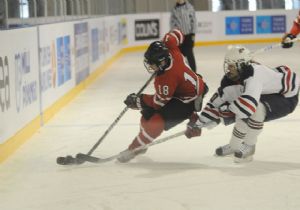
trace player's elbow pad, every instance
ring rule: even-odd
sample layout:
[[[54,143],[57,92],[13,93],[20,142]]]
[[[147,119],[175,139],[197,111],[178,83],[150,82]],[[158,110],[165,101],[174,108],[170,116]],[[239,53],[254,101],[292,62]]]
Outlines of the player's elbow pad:
[[[174,35],[175,40],[176,38],[177,44],[178,46],[182,44],[184,40],[184,36],[182,32],[178,29],[173,29],[170,33],[173,37]]]

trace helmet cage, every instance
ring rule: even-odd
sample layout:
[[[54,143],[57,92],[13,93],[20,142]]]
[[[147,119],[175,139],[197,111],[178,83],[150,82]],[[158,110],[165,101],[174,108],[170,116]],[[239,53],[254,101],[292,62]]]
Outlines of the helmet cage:
[[[149,73],[153,73],[157,71],[164,71],[166,67],[166,64],[168,64],[167,60],[170,59],[170,56],[166,57],[156,60],[158,61],[156,62],[152,61],[145,58],[144,61],[144,65],[145,67]],[[164,64],[163,61],[166,61]]]

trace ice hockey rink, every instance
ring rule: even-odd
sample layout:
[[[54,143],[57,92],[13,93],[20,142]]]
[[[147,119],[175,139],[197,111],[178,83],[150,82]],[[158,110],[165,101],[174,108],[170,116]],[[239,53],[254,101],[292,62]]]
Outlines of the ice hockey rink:
[[[213,155],[215,148],[228,142],[231,134],[232,126],[219,126],[212,130],[203,130],[202,136],[189,140],[182,136],[151,147],[145,155],[139,156],[129,163],[121,164],[115,161],[99,164],[88,163],[74,166],[61,166],[56,164],[56,157],[88,152],[124,108],[123,101],[128,94],[139,91],[150,75],[143,66],[143,52],[133,52],[120,58],[90,86],[79,94],[76,98],[58,113],[6,161],[0,165],[0,210],[136,210],[292,210],[300,210],[300,106],[298,105],[294,113],[277,121],[265,123],[264,131],[259,138],[253,162],[245,164],[234,164],[232,157],[218,158]],[[128,110],[119,122],[94,152],[93,155],[104,158],[117,154],[126,148],[138,132],[140,115],[138,111]],[[216,89],[223,74],[223,58],[227,45],[194,48],[199,73],[203,75],[210,88],[205,103]],[[257,55],[256,60],[272,67],[284,64],[289,66],[300,75],[300,65],[299,58],[300,46],[298,43],[294,48],[285,50],[279,48]],[[186,121],[160,136],[164,137],[185,129]],[[247,45],[253,51],[271,44]],[[153,83],[144,92],[153,93]]]

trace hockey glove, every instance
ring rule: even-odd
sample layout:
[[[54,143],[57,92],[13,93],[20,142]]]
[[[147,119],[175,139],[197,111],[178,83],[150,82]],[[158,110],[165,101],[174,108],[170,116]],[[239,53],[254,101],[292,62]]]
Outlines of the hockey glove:
[[[124,102],[128,108],[134,109],[136,110],[140,110],[141,108],[141,98],[134,93],[133,93],[129,95],[128,95],[126,99],[125,98]]]
[[[285,34],[282,39],[281,45],[282,43],[282,48],[291,48],[293,46],[293,42],[291,42],[292,40],[296,38],[296,36],[292,34]]]
[[[189,123],[188,121],[186,132],[185,130],[185,135],[188,139],[193,138],[191,137],[201,136],[202,131],[201,127],[202,129],[202,124],[203,124],[199,119],[198,115],[195,112],[190,118]]]
[[[229,107],[229,103],[225,103],[219,107],[219,113],[220,117],[222,120],[224,124],[225,125],[229,125],[235,122],[235,115],[234,113],[230,111]]]
[[[247,64],[243,62],[243,63],[240,64],[241,71],[240,72],[240,80],[242,81],[252,76],[253,76],[254,72],[253,66],[251,64]]]

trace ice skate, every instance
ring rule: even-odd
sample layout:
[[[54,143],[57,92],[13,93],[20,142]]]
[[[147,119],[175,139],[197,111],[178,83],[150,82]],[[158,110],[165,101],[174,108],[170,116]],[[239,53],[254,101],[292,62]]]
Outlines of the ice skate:
[[[226,144],[226,145],[218,147],[215,151],[215,156],[221,157],[223,156],[227,156],[233,154],[235,152],[233,148],[232,148],[230,144]]]
[[[128,162],[133,159],[138,155],[140,155],[146,153],[147,149],[143,149],[135,151],[133,150],[127,149],[121,152],[120,153],[118,158],[117,156],[117,160],[122,163],[124,163]]]
[[[249,162],[253,160],[253,156],[255,152],[255,145],[250,145],[243,143],[240,148],[239,150],[234,153],[234,162],[239,163],[245,162]]]

